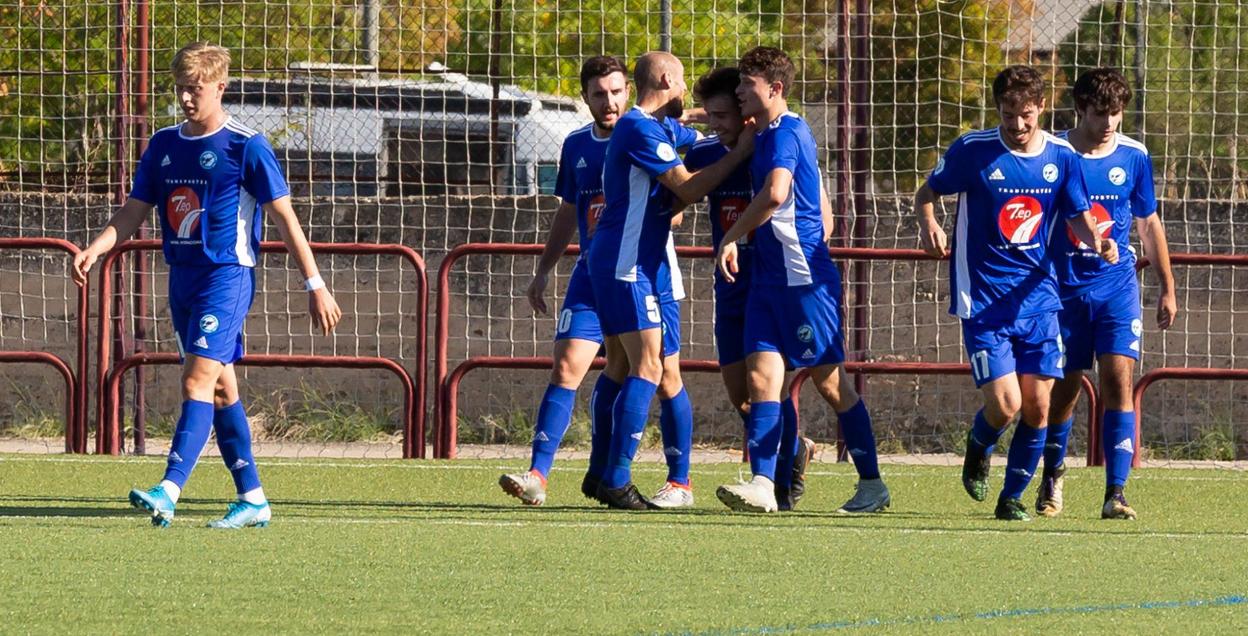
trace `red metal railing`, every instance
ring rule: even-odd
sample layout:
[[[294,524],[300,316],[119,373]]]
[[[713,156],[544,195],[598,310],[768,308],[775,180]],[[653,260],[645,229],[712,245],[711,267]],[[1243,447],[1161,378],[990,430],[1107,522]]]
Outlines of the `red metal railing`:
[[[891,362],[847,362],[845,365],[847,373],[868,375],[875,374],[900,375],[969,375],[971,371],[970,365],[966,363]],[[1099,429],[1099,406],[1098,393],[1094,384],[1084,375],[1082,381],[1082,389],[1088,398],[1088,407],[1087,430],[1091,439]],[[790,381],[790,397],[795,405],[799,404],[799,397],[802,386],[809,377],[809,371],[801,368]],[[838,461],[844,460],[844,450],[838,427],[837,453]],[[1093,457],[1093,448],[1090,442],[1087,452],[1089,464]]]
[[[0,356],[0,362],[37,362],[51,365],[59,371],[65,379],[68,392],[66,398],[66,452],[87,453],[87,428],[86,415],[88,403],[87,380],[89,360],[88,346],[89,326],[89,290],[86,285],[77,289],[76,341],[77,373],[73,372],[65,361],[53,354],[37,351],[3,352]],[[82,250],[67,240],[53,238],[33,237],[29,238],[0,238],[0,250],[51,250],[64,252],[72,258]]]
[[[1133,458],[1133,466],[1138,467],[1140,462],[1141,420],[1143,397],[1147,390],[1155,383],[1162,380],[1177,379],[1181,380],[1224,381],[1248,381],[1248,369],[1232,369],[1163,367],[1146,372],[1136,383],[1133,390],[1133,403],[1136,416],[1135,437],[1135,446],[1137,450]],[[1103,453],[1098,459],[1103,465]]]
[[[236,362],[237,366],[319,368],[376,369],[390,371],[402,382],[404,406],[403,421],[404,425],[403,456],[407,458],[424,458],[424,420],[416,416],[417,395],[412,377],[399,363],[386,358],[370,357],[251,354]],[[180,365],[181,361],[177,353],[139,353],[120,360],[108,374],[101,397],[105,410],[104,415],[97,423],[97,439],[106,439],[110,445],[120,441],[120,402],[119,397],[121,380],[127,371],[141,365]]]
[[[392,255],[407,261],[415,269],[419,286],[416,314],[420,317],[417,326],[417,366],[414,374],[403,373],[404,377],[414,378],[414,398],[409,419],[404,421],[405,437],[405,457],[423,457],[425,453],[424,439],[427,348],[428,279],[424,260],[416,251],[406,246],[393,244],[343,243],[310,243],[313,254],[364,255]],[[96,414],[98,436],[96,442],[96,453],[119,454],[121,439],[115,426],[102,426],[109,416],[106,412],[106,386],[108,381],[111,350],[110,297],[112,293],[112,271],[121,255],[131,251],[144,250],[155,251],[161,248],[160,240],[132,240],[119,245],[103,259],[100,269],[97,368],[98,396]],[[304,366],[356,368],[390,368],[378,362],[383,358],[351,358],[335,356],[265,356],[266,361],[249,366]],[[286,253],[286,246],[282,242],[266,241],[261,244],[262,253]],[[131,364],[145,364],[150,354],[130,356],[137,361]],[[360,367],[362,360],[379,366]],[[287,364],[278,360],[297,360],[298,364]],[[343,361],[341,365],[333,364],[334,360]],[[152,364],[164,364],[153,360]]]

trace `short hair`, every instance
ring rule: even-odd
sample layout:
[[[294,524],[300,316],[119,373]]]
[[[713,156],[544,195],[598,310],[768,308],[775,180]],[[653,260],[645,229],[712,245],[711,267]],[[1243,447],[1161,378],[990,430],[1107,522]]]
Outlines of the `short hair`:
[[[1116,69],[1101,67],[1086,72],[1080,75],[1073,86],[1072,93],[1076,107],[1080,112],[1092,106],[1099,113],[1113,113],[1123,111],[1132,98],[1132,92],[1125,77]]]
[[[740,70],[735,67],[719,67],[705,74],[698,79],[693,88],[693,92],[696,99],[703,104],[709,99],[714,97],[725,96],[732,98],[735,104],[737,100],[735,91],[740,83]]]
[[[230,61],[230,52],[223,47],[205,42],[194,42],[183,47],[175,54],[171,66],[171,70],[174,76],[192,78],[202,82],[217,82],[227,80]]]
[[[746,75],[763,78],[769,83],[780,82],[782,86],[782,95],[787,96],[795,78],[796,70],[794,63],[783,51],[777,48],[760,46],[752,49],[744,54],[738,64],[739,75]]]
[[[1012,65],[1002,70],[995,78],[992,85],[994,102],[998,107],[1006,103],[1023,105],[1030,104],[1040,105],[1045,101],[1046,83],[1042,75],[1034,68],[1024,65]]]
[[[623,74],[627,80],[628,72],[625,64],[615,57],[602,55],[591,57],[585,60],[581,67],[579,79],[583,94],[587,91],[588,82],[594,78],[605,77],[617,72]]]

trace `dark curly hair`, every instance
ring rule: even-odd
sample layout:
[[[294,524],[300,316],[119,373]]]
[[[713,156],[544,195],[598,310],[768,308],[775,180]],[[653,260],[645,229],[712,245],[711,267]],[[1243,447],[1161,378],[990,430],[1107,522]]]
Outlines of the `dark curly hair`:
[[[585,60],[580,71],[580,83],[583,94],[587,89],[587,84],[592,79],[607,76],[617,72],[622,73],[627,79],[628,75],[627,66],[617,58],[612,56],[594,56]]]
[[[719,67],[707,73],[698,79],[693,88],[694,97],[702,104],[712,97],[725,96],[732,98],[735,103],[737,100],[735,92],[740,82],[740,70],[735,67]]]
[[[787,96],[794,81],[796,73],[795,65],[789,57],[781,50],[777,48],[760,46],[752,49],[743,55],[737,67],[741,75],[747,75],[755,77],[762,77],[769,83],[780,82],[782,86],[782,95]]]
[[[1072,93],[1076,107],[1081,112],[1091,106],[1098,113],[1114,113],[1123,111],[1132,98],[1132,92],[1124,76],[1117,70],[1105,67],[1090,70],[1080,75],[1073,86]]]
[[[1024,65],[1013,65],[1002,70],[995,78],[992,85],[994,102],[998,107],[1005,103],[1022,105],[1029,104],[1041,104],[1045,101],[1046,83],[1042,75],[1034,68]]]

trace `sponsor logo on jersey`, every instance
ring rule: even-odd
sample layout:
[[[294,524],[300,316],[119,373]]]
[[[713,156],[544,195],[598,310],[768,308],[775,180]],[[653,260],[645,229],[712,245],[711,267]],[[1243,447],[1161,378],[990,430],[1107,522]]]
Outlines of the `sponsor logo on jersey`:
[[[1102,238],[1108,237],[1112,229],[1114,224],[1107,209],[1100,202],[1093,202],[1091,212],[1094,219],[1097,231]],[[1067,227],[1067,236],[1072,245],[1081,250],[1089,250],[1092,248],[1078,239],[1068,224]]]
[[[217,164],[218,159],[216,153],[212,151],[204,151],[199,157],[199,163],[202,168],[206,170],[212,170]]]
[[[583,157],[580,157],[576,165],[577,170],[578,169],[582,169],[587,167],[587,164]]]
[[[797,337],[801,342],[808,343],[813,340],[813,328],[808,324],[804,324],[799,326],[796,332]]]
[[[748,201],[739,197],[731,196],[723,199],[720,204],[719,218],[720,226],[725,232],[731,228],[740,218],[748,206]]]
[[[1124,184],[1126,180],[1126,173],[1124,169],[1120,167],[1112,167],[1108,174],[1108,179],[1114,186],[1120,186]]]
[[[174,189],[170,194],[166,202],[166,216],[170,226],[178,238],[189,238],[198,231],[202,209],[198,195],[191,187],[181,186]]]
[[[586,216],[587,232],[589,236],[593,235],[605,209],[605,198],[604,194],[600,192],[591,198],[587,207]]]
[[[171,163],[170,157],[168,155],[164,155],[164,156],[160,164],[161,167],[165,167],[170,165]]]
[[[1000,169],[1001,168],[997,168],[990,174],[989,179],[991,181],[1004,181],[1005,177],[1003,173]]]
[[[1050,183],[1053,183],[1057,181],[1059,177],[1058,167],[1052,163],[1047,163],[1042,170],[1042,175],[1045,180]]]
[[[1025,195],[1017,195],[1008,200],[999,212],[998,219],[999,229],[1003,237],[1012,244],[1028,244],[1035,240],[1043,220],[1043,212],[1040,202],[1033,197]]]

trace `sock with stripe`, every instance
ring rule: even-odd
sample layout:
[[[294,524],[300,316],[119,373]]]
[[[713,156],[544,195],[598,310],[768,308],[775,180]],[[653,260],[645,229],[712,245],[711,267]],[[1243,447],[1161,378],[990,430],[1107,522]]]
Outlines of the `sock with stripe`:
[[[571,421],[571,416],[575,401],[576,391],[553,384],[549,384],[540,403],[534,435],[532,442],[531,471],[536,471],[545,478],[549,475],[555,455]]]
[[[609,488],[620,488],[631,482],[631,463],[642,438],[649,411],[650,404],[657,390],[657,385],[642,378],[629,376],[626,380],[615,402],[613,412],[614,428],[612,434],[607,468],[602,483]]]
[[[687,391],[682,387],[681,391],[671,399],[660,400],[660,427],[668,473],[667,481],[689,486],[693,420],[691,403]]]

